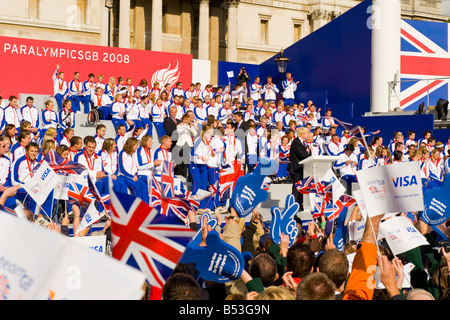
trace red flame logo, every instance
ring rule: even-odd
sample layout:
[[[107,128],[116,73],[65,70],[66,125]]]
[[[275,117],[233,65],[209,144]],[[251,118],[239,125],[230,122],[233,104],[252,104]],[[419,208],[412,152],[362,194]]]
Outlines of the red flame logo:
[[[178,81],[180,75],[178,59],[175,68],[171,69],[171,65],[169,62],[169,66],[165,69],[161,69],[155,72],[152,76],[151,80],[151,84],[158,82],[163,86],[164,86],[169,83],[171,88],[175,86],[177,81]]]

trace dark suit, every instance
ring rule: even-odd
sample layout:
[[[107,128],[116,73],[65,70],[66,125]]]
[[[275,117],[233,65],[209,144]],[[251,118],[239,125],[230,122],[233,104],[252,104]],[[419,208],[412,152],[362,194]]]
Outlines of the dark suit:
[[[177,125],[180,124],[181,121],[179,119],[175,119],[170,117],[166,117],[163,122],[163,126],[166,133],[168,135],[171,137],[172,137],[173,132],[176,131]],[[174,145],[178,139],[177,138],[175,135],[172,140]]]
[[[163,124],[164,129],[167,135],[171,137],[172,142],[171,151],[172,151],[177,142],[178,138],[178,136],[176,132],[177,127],[181,122],[181,120],[175,118],[175,119],[169,116],[164,119]],[[174,173],[175,175],[179,175],[183,174],[183,166],[177,165],[176,165],[174,169]]]
[[[299,193],[295,186],[295,183],[303,179],[303,165],[299,164],[299,162],[309,157],[311,154],[308,148],[303,144],[301,140],[297,136],[293,141],[290,148],[290,153],[289,157],[290,163],[290,175],[293,181],[292,192],[300,206],[300,210],[303,211],[303,195]]]

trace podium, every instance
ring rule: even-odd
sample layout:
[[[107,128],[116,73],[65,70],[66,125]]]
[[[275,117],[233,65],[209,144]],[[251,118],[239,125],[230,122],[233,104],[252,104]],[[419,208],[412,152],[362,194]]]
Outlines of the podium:
[[[313,155],[305,159],[298,163],[303,165],[303,178],[306,178],[310,176],[314,176],[315,182],[320,181],[325,174],[332,166],[335,161],[340,158],[336,156],[317,156]],[[311,211],[311,205],[310,201],[309,194],[303,194],[303,203],[304,211]]]

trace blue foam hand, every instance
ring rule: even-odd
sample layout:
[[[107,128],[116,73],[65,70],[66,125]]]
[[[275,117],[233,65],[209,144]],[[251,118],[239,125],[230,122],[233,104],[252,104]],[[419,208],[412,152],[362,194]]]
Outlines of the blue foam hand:
[[[195,267],[201,278],[208,281],[212,281],[220,283],[224,283],[229,281],[238,279],[241,275],[245,265],[244,259],[240,252],[234,247],[222,240],[216,231],[210,231],[206,238],[206,247],[202,246],[188,246],[180,260],[181,263],[195,263]]]
[[[267,158],[262,158],[257,164],[252,173],[240,177],[236,182],[230,202],[230,206],[234,208],[240,217],[244,217],[252,213],[259,203],[264,202],[268,197],[268,191],[264,190],[262,187],[264,179],[269,175],[273,174],[278,171],[278,164],[275,160],[271,160]]]
[[[294,218],[298,211],[300,206],[296,201],[294,195],[291,194],[286,197],[285,208],[282,213],[278,207],[272,207],[271,209],[272,219],[270,227],[270,235],[273,242],[279,245],[281,240],[280,235],[284,234],[289,236],[289,247],[296,241],[297,236],[299,232],[296,222]]]
[[[202,230],[205,223],[206,223],[209,228],[213,231],[216,227],[218,222],[217,219],[211,217],[209,213],[205,212],[201,215],[200,221],[200,225],[199,230],[197,233],[190,242],[191,247],[192,246],[197,246],[201,243],[202,239]]]
[[[442,187],[436,187],[429,189],[425,189],[423,193],[424,199],[424,211],[420,213],[420,218],[426,223],[431,226],[435,226],[443,223],[449,218],[450,214],[449,205],[450,207],[450,175],[446,175],[443,182]]]

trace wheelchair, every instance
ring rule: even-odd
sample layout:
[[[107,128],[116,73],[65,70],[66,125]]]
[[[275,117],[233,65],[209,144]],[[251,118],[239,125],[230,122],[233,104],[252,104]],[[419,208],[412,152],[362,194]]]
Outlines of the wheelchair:
[[[93,127],[97,125],[100,121],[102,118],[102,114],[98,108],[96,107],[92,107],[90,112],[87,115],[87,126]]]

